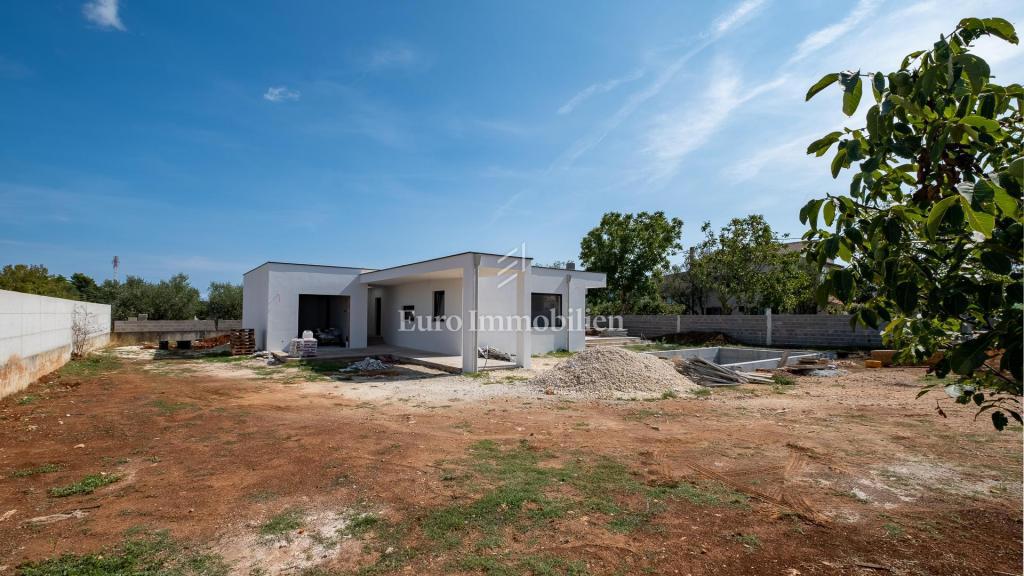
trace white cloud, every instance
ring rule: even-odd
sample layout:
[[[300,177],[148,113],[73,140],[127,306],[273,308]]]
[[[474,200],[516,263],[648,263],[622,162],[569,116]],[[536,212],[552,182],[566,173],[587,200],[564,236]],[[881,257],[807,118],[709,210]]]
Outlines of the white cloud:
[[[653,156],[653,160],[648,172],[648,181],[660,181],[674,176],[685,156],[705,145],[727,122],[734,111],[752,99],[784,84],[788,78],[780,77],[770,82],[747,88],[742,87],[741,76],[729,61],[720,58],[712,67],[716,73],[700,102],[688,103],[676,112],[659,116],[655,120],[655,126],[648,135],[648,146],[645,151]]]
[[[719,35],[727,32],[743,22],[750,17],[766,3],[766,0],[745,0],[737,6],[730,12],[717,19],[714,24],[714,32]]]
[[[109,29],[115,29],[121,31],[127,30],[120,18],[118,0],[91,0],[83,5],[83,14],[86,19],[102,28]]]
[[[853,10],[842,20],[837,23],[818,30],[807,36],[798,46],[789,63],[796,63],[847,34],[862,21],[873,13],[883,0],[859,0]]]
[[[716,41],[726,32],[744,23],[756,11],[765,4],[767,0],[745,0],[729,13],[715,21],[711,28],[712,34],[704,32],[691,48],[668,65],[644,88],[630,94],[625,103],[601,125],[587,135],[575,141],[553,164],[553,168],[568,168],[580,157],[599,144],[614,130],[633,114],[642,105],[659,94],[675,77],[686,64],[690,60]]]
[[[276,103],[291,101],[298,101],[302,94],[297,90],[290,89],[286,86],[270,86],[262,97],[266,100]]]
[[[398,69],[406,69],[415,67],[421,64],[422,59],[419,53],[409,46],[399,44],[377,49],[371,53],[367,61],[368,68],[375,70]]]
[[[592,84],[576,94],[562,106],[558,109],[558,113],[563,115],[571,113],[576,107],[586,100],[595,95],[610,92],[622,84],[637,80],[644,76],[645,72],[643,69],[638,69],[633,72],[625,76],[609,80],[605,82]]]

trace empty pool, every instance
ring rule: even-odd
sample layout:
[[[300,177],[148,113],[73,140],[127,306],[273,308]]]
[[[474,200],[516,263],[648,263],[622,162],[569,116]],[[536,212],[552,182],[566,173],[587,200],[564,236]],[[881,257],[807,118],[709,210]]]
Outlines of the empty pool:
[[[734,370],[751,371],[760,368],[776,368],[784,355],[788,353],[787,365],[797,364],[800,359],[819,359],[820,353],[802,350],[758,349],[754,348],[722,347],[706,347],[704,348],[687,348],[675,350],[647,352],[656,356],[664,358],[700,358]]]

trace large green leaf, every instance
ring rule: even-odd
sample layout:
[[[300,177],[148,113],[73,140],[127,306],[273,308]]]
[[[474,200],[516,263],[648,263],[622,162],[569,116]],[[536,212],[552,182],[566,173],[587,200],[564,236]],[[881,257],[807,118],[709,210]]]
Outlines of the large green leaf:
[[[951,206],[957,202],[959,196],[951,196],[945,198],[933,205],[928,214],[926,226],[930,237],[935,238],[937,234],[938,228],[942,221],[946,212]]]
[[[977,115],[969,115],[960,120],[960,122],[967,125],[981,128],[988,132],[995,132],[999,130],[999,125],[997,121]]]
[[[810,87],[805,97],[805,101],[809,101],[812,97],[827,87],[839,80],[839,76],[836,72],[824,75],[820,80]]]
[[[986,18],[982,20],[986,31],[1002,39],[1015,44],[1019,41],[1012,24],[1006,20],[1001,18]]]
[[[815,141],[808,146],[807,150],[807,154],[814,154],[819,157],[826,153],[833,143],[834,144],[841,136],[843,132],[834,131]]]
[[[987,238],[991,236],[995,223],[995,219],[993,215],[982,211],[977,211],[972,208],[970,202],[962,196],[959,196],[961,206],[968,221],[972,229],[983,234]]]
[[[851,117],[856,111],[862,96],[863,86],[862,79],[857,76],[846,84],[843,97],[843,113]]]
[[[954,59],[955,63],[961,65],[967,75],[974,93],[979,93],[988,81],[990,76],[990,67],[984,59],[969,53],[957,55]]]

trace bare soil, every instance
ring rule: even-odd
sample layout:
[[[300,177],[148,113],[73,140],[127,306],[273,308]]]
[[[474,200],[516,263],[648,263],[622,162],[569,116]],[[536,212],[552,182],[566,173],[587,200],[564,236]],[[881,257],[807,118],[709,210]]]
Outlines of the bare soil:
[[[221,556],[236,574],[299,574],[314,567],[339,573],[642,574],[1020,574],[1022,561],[1022,428],[996,432],[987,419],[935,392],[915,400],[925,371],[917,368],[857,369],[833,378],[798,377],[794,386],[749,385],[711,391],[708,396],[629,401],[591,401],[542,393],[527,386],[526,379],[554,362],[544,358],[533,371],[495,371],[469,378],[416,369],[340,382],[297,367],[267,367],[260,361],[226,362],[148,356],[135,350],[117,364],[94,373],[65,369],[0,402],[0,574],[17,573],[19,566],[68,553],[87,554],[108,549],[140,529],[167,530],[175,542]],[[47,492],[102,473],[119,479],[90,493],[57,498]],[[358,531],[360,517],[375,520]],[[295,527],[282,519],[300,517]]]

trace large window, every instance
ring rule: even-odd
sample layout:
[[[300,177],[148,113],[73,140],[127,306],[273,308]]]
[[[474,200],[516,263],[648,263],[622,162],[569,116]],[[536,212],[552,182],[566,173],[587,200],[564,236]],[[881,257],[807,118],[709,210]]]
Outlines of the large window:
[[[445,315],[445,291],[433,291],[433,317],[439,320],[443,319]]]
[[[531,304],[531,310],[532,326],[536,328],[549,328],[554,327],[559,329],[562,325],[562,295],[553,293],[532,293]]]

